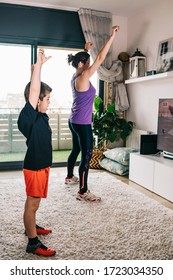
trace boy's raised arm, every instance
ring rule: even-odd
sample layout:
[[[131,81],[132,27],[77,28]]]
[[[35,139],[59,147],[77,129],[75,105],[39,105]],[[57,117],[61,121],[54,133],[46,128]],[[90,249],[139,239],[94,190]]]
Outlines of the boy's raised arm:
[[[41,79],[41,70],[43,63],[45,63],[49,58],[50,60],[51,56],[46,57],[43,49],[39,49],[38,56],[37,55],[37,60],[36,64],[32,66],[33,68],[32,67],[31,83],[30,88],[29,101],[33,108],[36,109],[38,102],[40,93]]]

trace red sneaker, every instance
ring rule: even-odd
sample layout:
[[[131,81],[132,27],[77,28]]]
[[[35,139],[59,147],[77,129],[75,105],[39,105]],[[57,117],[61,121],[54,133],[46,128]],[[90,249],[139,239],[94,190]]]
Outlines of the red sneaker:
[[[56,251],[50,248],[42,249],[44,248],[38,247],[33,253],[38,255],[47,257],[52,256],[56,254]]]
[[[36,229],[37,235],[46,235],[53,232],[52,231],[51,229],[44,228],[37,225],[36,224]],[[24,232],[27,237],[26,229],[25,232]]]
[[[53,232],[52,231],[51,229],[50,229],[39,227],[36,226],[36,229],[37,235],[46,235]]]
[[[41,256],[49,257],[55,255],[56,253],[56,251],[52,249],[47,247],[39,241],[36,245],[31,245],[28,243],[26,250],[27,253],[31,253]]]

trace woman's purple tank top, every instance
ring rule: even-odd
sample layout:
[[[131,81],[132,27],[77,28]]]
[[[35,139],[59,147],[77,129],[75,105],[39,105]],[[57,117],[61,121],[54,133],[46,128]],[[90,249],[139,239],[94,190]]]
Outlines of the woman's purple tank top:
[[[96,91],[90,81],[90,86],[88,90],[83,92],[78,92],[75,88],[75,80],[79,75],[77,76],[73,76],[71,83],[72,88],[73,100],[70,117],[70,121],[71,123],[80,124],[91,124],[92,122],[92,113],[93,103]]]

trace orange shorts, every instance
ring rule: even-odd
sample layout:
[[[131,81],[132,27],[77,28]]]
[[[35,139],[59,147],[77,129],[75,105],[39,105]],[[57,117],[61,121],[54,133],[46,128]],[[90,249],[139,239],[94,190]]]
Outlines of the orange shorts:
[[[33,170],[23,169],[25,182],[26,188],[26,192],[27,196],[38,197],[42,198],[46,198],[47,197],[48,189],[48,182],[50,170],[50,167],[42,169],[35,171]]]

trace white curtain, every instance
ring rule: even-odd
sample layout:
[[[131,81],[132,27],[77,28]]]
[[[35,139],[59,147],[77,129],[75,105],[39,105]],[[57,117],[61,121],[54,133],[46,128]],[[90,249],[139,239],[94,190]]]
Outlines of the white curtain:
[[[92,10],[84,8],[80,8],[78,12],[79,18],[86,42],[93,42],[93,47],[90,52],[92,58],[94,61],[96,57],[100,50],[108,39],[111,33],[112,25],[112,17],[111,13],[104,12]],[[99,79],[107,83],[111,82],[112,84],[115,97],[116,109],[118,111],[123,111],[128,110],[129,106],[126,89],[123,83],[122,84],[123,79],[122,74],[123,76],[123,69],[121,61],[117,61],[113,60],[112,55],[112,49],[111,47],[104,61],[97,71]],[[105,92],[104,94],[106,95],[109,93]],[[106,85],[105,88],[109,88]]]
[[[93,43],[93,47],[90,52],[92,58],[94,61],[98,53],[110,36],[112,24],[112,16],[110,13],[97,11],[83,8],[80,8],[78,12],[80,21],[84,35],[86,42],[90,41],[91,42]],[[102,80],[106,80],[106,77],[104,71],[105,71],[111,67],[112,63],[112,55],[111,48],[106,57],[106,58],[98,71],[99,78]]]

